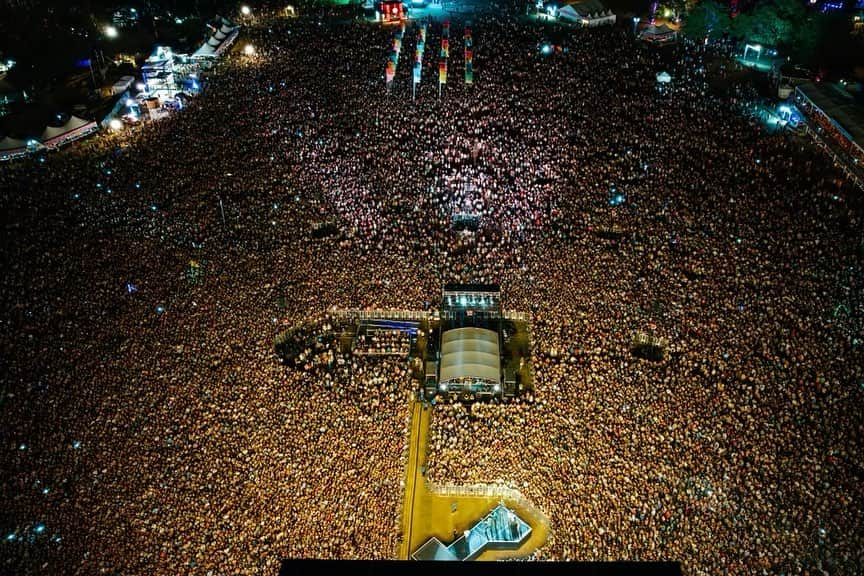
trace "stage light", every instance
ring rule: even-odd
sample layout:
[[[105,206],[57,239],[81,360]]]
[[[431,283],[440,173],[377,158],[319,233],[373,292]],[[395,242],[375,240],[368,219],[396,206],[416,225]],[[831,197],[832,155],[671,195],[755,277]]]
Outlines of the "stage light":
[[[113,130],[118,131],[122,129],[123,128],[123,124],[121,120],[115,118],[109,121],[109,127]]]
[[[36,534],[40,534],[44,532],[45,530],[45,525],[41,523],[37,523],[35,527],[34,526],[34,531]]]
[[[439,387],[439,391],[440,389],[442,392],[446,392],[448,389],[448,385],[445,383],[441,383]]]
[[[135,86],[138,91],[145,91],[146,89],[146,84],[142,83],[144,82],[140,82],[135,84]]]
[[[248,5],[243,5],[241,8],[241,12],[244,16],[248,16],[251,14],[251,10]]]
[[[104,33],[107,38],[112,39],[117,38],[118,34],[118,31],[116,27],[109,25],[104,28]]]
[[[493,385],[493,391],[496,393],[500,392],[501,389],[500,385],[496,383],[497,384]]]
[[[255,53],[255,49],[253,45],[249,44],[248,44],[244,47],[243,51],[245,55],[250,56],[254,54]]]

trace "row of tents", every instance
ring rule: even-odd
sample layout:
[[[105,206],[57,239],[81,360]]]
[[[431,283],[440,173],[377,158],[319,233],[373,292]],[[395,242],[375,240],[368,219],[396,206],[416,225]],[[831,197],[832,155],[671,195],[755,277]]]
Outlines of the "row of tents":
[[[15,139],[7,136],[0,141],[0,162],[19,158],[35,150],[44,149],[54,150],[99,130],[99,125],[94,121],[88,121],[73,115],[67,121],[64,125],[57,127],[47,126],[39,139],[23,140]]]
[[[231,46],[238,36],[240,27],[222,17],[219,21],[220,26],[206,42],[193,53],[192,58],[218,58]]]

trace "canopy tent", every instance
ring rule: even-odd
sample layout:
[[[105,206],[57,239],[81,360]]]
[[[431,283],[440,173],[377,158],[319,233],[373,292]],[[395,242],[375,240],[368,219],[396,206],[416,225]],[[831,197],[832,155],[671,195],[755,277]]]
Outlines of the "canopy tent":
[[[14,139],[6,135],[0,142],[0,160],[10,160],[21,157],[27,154],[28,151],[26,142],[22,140]]]
[[[192,54],[192,58],[215,58],[221,56],[222,53],[233,44],[239,34],[239,27],[227,20],[223,18],[220,21],[221,26],[207,41]]]
[[[667,83],[671,82],[671,76],[668,72],[664,71],[662,71],[656,75],[656,81],[659,83]]]
[[[795,88],[796,99],[824,114],[848,141],[857,146],[860,150],[864,150],[864,107],[860,98],[857,101],[855,95],[830,84],[805,83]]]
[[[659,25],[661,26],[651,25],[643,29],[639,34],[639,38],[648,42],[659,42],[659,43],[671,41],[677,39],[677,31],[664,24]]]
[[[580,23],[586,26],[592,27],[609,24],[614,24],[616,20],[615,14],[609,10],[598,0],[578,0],[569,2],[558,10],[558,17],[563,20]]]
[[[43,145],[47,147],[56,148],[87,135],[98,130],[98,124],[93,121],[88,121],[72,115],[69,119],[63,126],[57,127],[46,127],[40,139]]]
[[[211,46],[205,43],[194,52],[192,56],[194,58],[207,57],[211,57],[215,56],[215,49]]]
[[[498,335],[495,331],[483,328],[468,327],[449,330],[442,335],[442,342],[440,366],[440,383],[465,379],[474,379],[500,383],[500,359]]]

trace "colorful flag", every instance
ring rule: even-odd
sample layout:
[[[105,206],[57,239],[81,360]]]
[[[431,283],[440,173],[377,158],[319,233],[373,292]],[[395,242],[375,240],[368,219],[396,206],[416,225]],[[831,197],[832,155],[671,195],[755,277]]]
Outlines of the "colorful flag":
[[[473,53],[471,50],[467,49],[465,51],[465,59],[466,63],[471,63],[473,60]]]
[[[446,61],[441,61],[439,64],[439,84],[446,84],[447,80],[447,65]]]
[[[387,64],[385,73],[386,83],[388,84],[392,82],[395,76],[395,65],[392,61],[388,61]]]
[[[473,64],[470,62],[466,62],[465,73],[465,83],[469,85],[473,84]]]
[[[421,80],[421,66],[420,62],[416,62],[414,66],[413,71],[413,81],[415,84],[419,84]]]

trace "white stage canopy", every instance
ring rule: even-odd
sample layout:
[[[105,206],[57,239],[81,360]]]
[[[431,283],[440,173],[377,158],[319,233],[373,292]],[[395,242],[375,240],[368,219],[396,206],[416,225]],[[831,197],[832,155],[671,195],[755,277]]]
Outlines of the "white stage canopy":
[[[469,327],[449,330],[444,333],[442,339],[440,374],[440,382],[444,383],[465,378],[482,380],[500,383],[500,359],[498,335],[495,331],[489,329]]]

